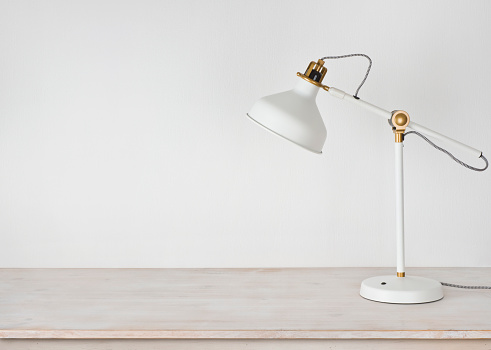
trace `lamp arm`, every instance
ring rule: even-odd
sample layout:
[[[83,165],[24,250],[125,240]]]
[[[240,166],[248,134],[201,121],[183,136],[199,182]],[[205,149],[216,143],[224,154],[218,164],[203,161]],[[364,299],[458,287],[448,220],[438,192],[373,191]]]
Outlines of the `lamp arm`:
[[[434,139],[440,140],[456,148],[466,152],[477,158],[481,157],[482,151],[479,150],[432,130],[410,120],[407,127],[422,134]],[[388,111],[348,94],[343,91],[333,87],[324,88],[333,96],[350,102],[368,110],[382,117],[387,120],[390,120],[393,113]]]
[[[348,94],[343,91],[333,87],[330,87],[326,89],[332,96],[343,99],[355,104],[368,110],[382,117],[386,120],[391,119],[392,113],[388,111],[367,102],[355,97]]]

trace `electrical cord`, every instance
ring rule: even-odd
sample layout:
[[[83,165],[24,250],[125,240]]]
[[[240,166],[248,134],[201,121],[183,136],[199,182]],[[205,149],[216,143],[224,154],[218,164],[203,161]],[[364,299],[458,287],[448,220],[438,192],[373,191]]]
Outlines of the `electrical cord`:
[[[478,171],[485,171],[488,167],[488,162],[486,158],[481,154],[480,158],[482,158],[485,162],[485,168],[476,168],[469,165],[461,161],[454,156],[446,150],[436,145],[426,137],[420,133],[416,131],[411,131],[404,133],[404,137],[409,134],[414,134],[419,136],[422,138],[435,148],[441,151],[446,154],[459,164],[471,170]],[[444,286],[456,288],[471,289],[491,289],[491,286],[468,286],[448,283],[444,282],[439,282]]]
[[[419,136],[422,138],[435,148],[441,151],[446,154],[459,164],[471,170],[478,171],[485,171],[488,167],[488,162],[486,158],[481,154],[480,158],[482,158],[485,162],[485,168],[476,168],[469,165],[461,161],[454,156],[446,150],[436,145],[426,137],[420,133],[416,131],[411,131],[404,133],[404,137],[409,134],[414,134]],[[468,286],[448,283],[444,282],[439,282],[444,286],[467,289],[491,289],[491,286]]]
[[[469,165],[463,162],[451,154],[451,153],[435,144],[426,137],[420,133],[416,131],[410,131],[405,133],[404,132],[404,136],[411,134],[416,134],[422,138],[435,148],[440,151],[446,154],[459,164],[471,170],[477,171],[481,172],[487,169],[489,164],[487,160],[481,152],[480,158],[484,160],[485,164],[485,168],[476,168]],[[372,60],[368,55],[364,54],[346,54],[348,55],[332,56],[325,56],[321,58],[322,60],[329,59],[336,59],[354,57],[358,56],[367,58],[369,62],[369,65],[366,72],[364,78],[353,96],[358,99],[358,95],[359,91],[365,82],[368,76],[371,69],[372,64]]]
[[[406,135],[413,134],[418,135],[435,148],[440,151],[446,154],[455,161],[466,168],[472,170],[481,172],[487,169],[489,164],[487,159],[485,158],[483,154],[481,154],[480,158],[484,159],[485,164],[485,168],[476,168],[469,165],[465,163],[458,159],[449,152],[446,150],[438,146],[428,139],[427,137],[420,133],[416,131],[411,131],[404,133],[404,138]]]
[[[453,284],[443,282],[439,282],[444,286],[452,287],[456,288],[473,289],[491,289],[491,286],[469,286]]]
[[[484,160],[485,164],[485,168],[476,168],[469,165],[463,162],[451,154],[451,153],[435,144],[426,137],[420,133],[416,131],[410,131],[405,133],[404,132],[404,136],[411,134],[416,134],[422,138],[435,148],[440,151],[446,154],[455,161],[461,165],[471,170],[477,171],[481,172],[487,169],[489,164],[487,160],[482,153],[480,157]],[[368,55],[364,54],[346,54],[348,55],[332,56],[325,56],[321,58],[322,60],[329,59],[336,59],[354,57],[358,56],[367,58],[369,62],[369,65],[364,78],[353,96],[358,99],[358,95],[359,91],[365,82],[368,76],[371,69],[372,64],[372,60]]]
[[[372,61],[370,57],[368,55],[362,54],[347,54],[349,55],[333,56],[326,56],[321,58],[321,60],[330,59],[336,59],[352,57],[358,56],[367,58],[369,61],[369,65],[364,78],[353,96],[358,99],[358,93],[361,88],[365,82],[369,74],[372,65]]]

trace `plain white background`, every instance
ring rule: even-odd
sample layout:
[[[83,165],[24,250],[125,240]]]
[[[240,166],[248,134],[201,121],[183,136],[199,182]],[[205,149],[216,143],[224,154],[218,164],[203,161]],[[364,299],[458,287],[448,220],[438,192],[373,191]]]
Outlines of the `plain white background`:
[[[491,44],[491,1],[194,1],[0,1],[0,267],[277,267],[314,266],[391,266],[395,265],[393,136],[387,122],[320,91],[317,101],[329,132],[323,155],[315,155],[269,134],[249,121],[245,115],[257,98],[292,88],[310,61],[322,56],[362,52],[370,55],[375,63],[359,97],[389,110],[405,109],[414,121],[482,150],[491,160]],[[491,266],[491,172],[470,172],[413,135],[405,141],[406,239],[407,266]],[[329,61],[325,83],[353,93],[364,75],[367,63],[363,58]],[[481,161],[456,152],[472,165],[481,166]]]

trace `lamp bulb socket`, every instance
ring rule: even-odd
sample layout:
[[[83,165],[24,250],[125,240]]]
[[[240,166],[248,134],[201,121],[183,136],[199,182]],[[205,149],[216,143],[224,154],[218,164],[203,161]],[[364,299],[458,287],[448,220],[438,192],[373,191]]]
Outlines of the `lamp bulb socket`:
[[[327,72],[327,68],[324,67],[324,61],[320,59],[317,62],[311,61],[305,72],[305,76],[311,79],[316,82],[321,83],[325,76]]]

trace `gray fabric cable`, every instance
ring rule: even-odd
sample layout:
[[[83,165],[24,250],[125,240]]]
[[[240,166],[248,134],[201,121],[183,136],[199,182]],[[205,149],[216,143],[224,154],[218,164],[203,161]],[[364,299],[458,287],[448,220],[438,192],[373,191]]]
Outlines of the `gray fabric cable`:
[[[372,65],[372,61],[371,59],[368,55],[362,54],[347,54],[349,55],[333,56],[326,56],[321,58],[322,60],[329,59],[336,59],[352,57],[357,57],[355,56],[363,57],[367,58],[369,61],[369,65],[364,78],[353,96],[356,98],[358,98],[357,94],[358,96],[359,91],[365,82],[369,74]]]
[[[469,165],[461,161],[451,154],[451,153],[435,144],[422,134],[416,131],[410,131],[405,133],[404,134],[404,138],[406,135],[413,134],[418,135],[435,148],[440,151],[446,154],[455,161],[466,168],[472,170],[481,172],[487,169],[488,167],[488,160],[481,154],[480,158],[484,159],[485,164],[485,168],[476,168]]]
[[[415,131],[410,131],[406,133],[405,132],[404,136],[411,134],[416,134],[422,138],[435,148],[445,153],[455,161],[461,165],[471,170],[478,171],[485,171],[488,167],[488,162],[486,158],[481,154],[480,158],[482,158],[485,162],[485,168],[476,168],[469,165],[461,161],[454,156],[446,150],[436,145],[426,137],[420,133]],[[439,282],[444,286],[467,289],[491,289],[491,286],[468,286],[448,283],[444,282]]]
[[[411,134],[416,134],[422,138],[435,148],[445,153],[455,161],[461,165],[471,170],[478,171],[485,171],[488,167],[488,162],[486,158],[481,154],[480,158],[482,158],[485,162],[485,168],[476,168],[469,165],[461,161],[454,156],[446,150],[436,145],[426,137],[420,133],[415,131],[410,131],[406,133],[405,132],[404,136]],[[469,286],[439,282],[444,286],[467,289],[491,289],[491,286]]]
[[[443,282],[439,282],[444,286],[452,287],[456,288],[473,289],[491,289],[491,286],[469,286],[453,284]]]

